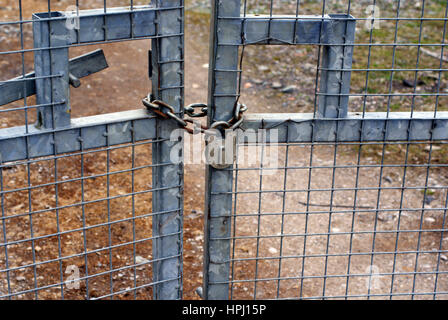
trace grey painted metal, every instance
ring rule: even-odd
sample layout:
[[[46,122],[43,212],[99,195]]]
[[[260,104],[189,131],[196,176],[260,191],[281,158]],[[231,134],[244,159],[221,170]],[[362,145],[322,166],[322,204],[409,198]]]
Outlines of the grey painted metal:
[[[323,70],[321,75],[320,98],[317,115],[322,118],[343,118],[347,116],[348,106],[348,96],[343,95],[349,93],[351,72],[342,70],[350,70],[352,66],[353,47],[355,36],[355,19],[348,15],[305,16],[255,16],[247,15],[240,17],[241,0],[231,1],[212,1],[211,43],[210,47],[209,102],[211,109],[209,116],[209,126],[212,122],[231,119],[236,101],[239,97],[238,74],[243,71],[238,69],[239,55],[239,46],[261,44],[315,44],[324,45],[323,54]],[[203,295],[205,299],[227,299],[229,295],[229,287],[228,282],[230,266],[230,240],[231,224],[233,176],[232,170],[218,170],[208,166],[206,172],[205,242],[204,257],[204,280]]]
[[[80,11],[77,15],[62,12],[38,13],[33,15],[33,29],[35,50],[34,55],[36,79],[36,97],[38,105],[52,105],[38,108],[38,127],[48,128],[67,127],[70,123],[70,103],[69,86],[68,47],[73,44],[146,37],[155,35],[155,14],[156,8],[149,6],[138,6],[131,8],[119,8],[109,9],[109,13],[101,9]],[[76,25],[80,28],[72,28],[69,19],[77,19]],[[174,34],[167,31],[166,37]]]
[[[183,140],[169,141],[172,131],[178,128],[174,121],[159,121],[145,110],[138,110],[74,119],[70,119],[69,82],[78,85],[80,78],[108,66],[101,52],[96,52],[93,57],[83,56],[69,63],[68,50],[71,45],[152,37],[152,66],[154,70],[153,93],[156,97],[172,105],[178,113],[183,111],[183,0],[158,0],[155,6],[136,6],[124,8],[104,8],[96,10],[80,11],[76,13],[57,12],[34,14],[33,19],[35,66],[35,73],[26,75],[26,90],[21,97],[28,96],[33,90],[37,94],[39,121],[36,126],[25,126],[9,128],[0,130],[0,163],[5,163],[47,156],[52,157],[72,152],[80,152],[82,156],[87,150],[129,143],[133,145],[139,141],[152,140],[153,152],[153,184],[151,189],[153,193],[153,233],[152,237],[154,265],[152,285],[155,299],[178,299],[182,297],[182,213],[183,199],[183,182],[183,163],[171,161],[171,150],[182,151]],[[66,28],[72,22],[67,19],[77,19],[78,29]],[[18,83],[24,89],[24,82],[19,78],[5,84]],[[111,281],[111,298],[115,295]]]
[[[245,130],[257,130],[262,129],[268,130],[264,142],[295,143],[307,143],[357,142],[361,141],[368,142],[395,141],[425,141],[429,140],[438,141],[448,139],[448,112],[438,112],[436,116],[430,112],[399,112],[393,113],[371,112],[364,115],[360,113],[349,113],[345,119],[325,119],[315,118],[313,113],[301,114],[246,114],[242,127]],[[271,141],[269,133],[271,129],[277,130],[275,141]],[[387,122],[388,131],[384,130]]]
[[[229,280],[230,265],[229,261],[230,255],[231,214],[232,210],[232,195],[225,192],[232,192],[233,180],[233,172],[229,170],[219,170],[207,165],[206,172],[206,189],[204,219],[204,236],[205,240],[204,249],[204,275],[203,298],[212,300],[217,299],[229,299],[229,284],[224,282]],[[209,93],[208,104],[211,109],[208,116],[209,126],[212,122],[232,119],[236,100],[238,73],[239,49],[238,45],[221,45],[220,40],[222,35],[226,33],[226,25],[228,21],[217,19],[218,16],[240,17],[241,0],[228,0],[224,1],[214,0],[212,4],[212,14],[214,18],[211,25],[210,44]]]
[[[356,21],[351,15],[337,14],[332,14],[321,16],[284,16],[248,15],[244,17],[233,17],[225,16],[219,17],[217,39],[220,44],[229,46],[244,45],[284,44],[289,45],[323,45],[322,62],[322,68],[320,80],[320,94],[318,116],[326,118],[342,118],[347,116],[350,87],[353,50],[353,46],[355,41]]]
[[[0,105],[7,104],[24,98],[36,94],[36,75],[34,71],[25,75],[25,77],[19,77],[6,81],[0,85]],[[73,58],[69,60],[69,76],[72,75],[79,79],[103,70],[108,67],[108,65],[103,50],[99,49],[89,53]],[[24,92],[24,83],[25,81],[26,88]]]
[[[156,36],[156,13],[159,9],[151,5],[144,5],[140,6],[126,7],[107,8],[106,12],[104,9],[81,10],[78,12],[69,12],[55,11],[51,13],[51,17],[48,17],[48,13],[39,13],[35,14],[41,22],[52,23],[58,24],[62,28],[60,32],[67,32],[66,43],[57,45],[60,46],[67,46],[81,43],[83,44],[96,42],[116,40],[135,39]],[[162,11],[169,11],[176,12],[178,9],[177,5],[172,7],[167,7]],[[167,36],[179,36],[179,33],[175,31],[167,31]],[[71,19],[77,22],[72,25],[80,28],[71,27]],[[54,44],[53,47],[58,47]]]
[[[353,43],[354,37],[353,30],[346,30],[342,27],[347,23],[354,25],[357,21],[350,15],[339,14],[313,15],[254,15],[248,14],[243,17],[239,16],[237,17],[219,16],[219,43],[225,45],[263,45],[267,44],[274,45],[338,45]],[[348,41],[347,43],[340,37],[347,33]],[[244,38],[241,37],[243,32]]]
[[[27,159],[61,154],[69,152],[74,152],[81,151],[81,141],[83,141],[83,150],[85,150],[107,146],[107,137],[109,140],[109,145],[115,145],[132,142],[132,132],[134,132],[136,142],[155,138],[155,119],[149,115],[147,110],[138,110],[121,112],[74,119],[72,119],[70,126],[59,129],[39,129],[32,126],[28,126],[28,133],[26,126],[14,127],[0,130],[0,154],[2,163]],[[29,142],[27,149],[27,138]]]
[[[317,116],[324,118],[345,118],[347,115],[350,89],[351,71],[341,71],[343,70],[352,70],[353,50],[353,45],[355,40],[356,23],[352,16],[344,15],[330,15],[330,19],[323,29],[323,34],[320,36],[324,38],[323,54],[321,65],[320,88],[320,95]]]
[[[429,139],[431,132],[433,141],[448,140],[448,112],[438,112],[436,117],[431,112],[415,112],[411,117],[410,113],[402,112],[395,113],[367,113],[364,117],[358,113],[349,113],[346,119],[315,119],[312,114],[246,114],[242,126],[243,130],[255,130],[264,129],[268,131],[265,142],[270,142],[269,129],[278,129],[278,143],[308,143],[312,141],[326,143],[334,142],[337,132],[337,142],[343,142],[370,141],[407,141],[408,125],[410,129],[409,136],[410,141],[424,141]],[[27,151],[30,158],[80,151],[80,137],[84,141],[83,146],[85,150],[107,146],[105,133],[108,132],[111,141],[110,145],[115,145],[132,142],[130,131],[134,131],[136,142],[156,138],[156,133],[155,129],[156,119],[145,110],[136,110],[72,119],[70,126],[58,130],[46,129],[42,130],[32,127],[28,127],[28,134],[25,126],[0,129],[0,151],[2,162],[8,162],[26,159]],[[385,137],[384,126],[387,121],[390,129]],[[27,137],[30,141],[29,151],[25,147]],[[312,126],[315,126],[314,141],[312,135]],[[336,122],[340,123],[336,133]],[[172,121],[173,127],[177,125]]]
[[[228,119],[235,103],[240,95],[237,75],[244,71],[238,65],[238,47],[249,45],[299,45],[320,45],[322,52],[318,67],[320,74],[319,84],[316,79],[318,103],[314,114],[246,114],[241,128],[246,131],[241,137],[257,137],[256,144],[284,143],[288,146],[293,143],[308,143],[312,145],[310,159],[309,182],[311,174],[314,146],[322,143],[335,145],[332,191],[329,208],[330,223],[333,210],[333,191],[338,145],[346,143],[364,144],[373,143],[383,144],[381,171],[384,165],[385,145],[395,143],[408,144],[406,158],[411,143],[447,141],[448,137],[448,112],[439,112],[436,107],[434,112],[415,112],[414,107],[416,92],[415,84],[411,112],[399,112],[349,113],[348,108],[354,47],[366,44],[355,44],[356,19],[348,14],[329,14],[321,16],[272,16],[274,1],[270,1],[271,15],[240,15],[240,1],[212,1],[212,17],[209,86],[209,104],[211,111],[209,122]],[[229,262],[252,260],[230,258],[231,240],[244,237],[231,236],[232,197],[242,192],[232,190],[233,174],[238,177],[239,168],[229,169],[227,173],[207,167],[205,221],[204,274],[203,298],[208,299],[227,299],[229,295],[229,284],[239,282],[229,275]],[[286,159],[284,184],[283,195],[282,218],[285,214],[286,180],[288,163]],[[254,298],[257,298],[256,285],[259,280],[256,270],[254,278],[255,287]],[[310,205],[311,181],[308,187],[307,211]],[[258,235],[249,237],[258,241],[263,238],[258,231]],[[383,46],[396,46],[396,38],[394,44],[367,44]],[[378,188],[378,200],[383,186],[380,182]],[[260,201],[261,205],[262,181],[260,177]],[[326,260],[324,281],[328,277]],[[419,68],[418,61],[415,71],[415,82]],[[360,190],[358,184],[359,172],[358,168],[356,191]],[[260,261],[257,243],[257,256],[253,260]],[[429,159],[427,167],[429,172],[432,163]],[[400,95],[389,92],[383,96]],[[325,257],[329,256],[328,241]],[[366,71],[370,71],[370,49],[369,62]],[[361,150],[357,161],[360,167]],[[283,256],[280,248],[280,267]],[[281,289],[279,279],[277,297]],[[301,2],[297,1],[297,14]],[[346,12],[350,13],[350,1]],[[242,144],[255,141],[239,141]],[[259,133],[266,129],[265,136]],[[436,98],[441,95],[438,88]],[[308,233],[306,228],[304,244]],[[302,287],[304,270],[302,266]],[[253,280],[244,279],[248,284]],[[378,180],[382,181],[382,171]],[[428,176],[424,187],[428,186]],[[397,70],[393,65],[390,71]],[[258,134],[250,135],[251,130]],[[282,231],[285,223],[282,219]],[[304,259],[307,254],[304,247]],[[404,174],[406,178],[406,161]],[[257,216],[251,213],[247,216]],[[366,90],[368,85],[367,75]]]
[[[58,12],[46,13],[33,14],[33,26],[34,48],[41,49],[34,51],[34,62],[36,78],[36,101],[38,105],[51,105],[38,108],[37,127],[50,128],[67,127],[70,123],[70,106],[69,77],[67,37],[67,29],[63,20],[47,20],[60,15]]]
[[[153,212],[167,212],[166,214],[154,216],[153,221],[153,234],[156,238],[153,243],[153,256],[155,260],[153,264],[153,273],[155,285],[153,293],[155,299],[165,300],[170,299],[180,299],[182,295],[182,236],[183,212],[177,209],[183,207],[183,189],[172,189],[155,191],[153,195]],[[183,34],[183,0],[157,0],[157,8],[182,7],[175,10],[157,11],[157,38],[152,41],[152,62],[153,96],[173,106],[176,112],[183,113],[183,61],[183,36],[168,37],[173,34]],[[178,128],[175,122],[157,119],[155,121],[156,139],[169,140],[153,143],[153,163],[172,164],[153,168],[153,187],[157,189],[174,184],[182,185],[183,180],[183,163],[174,163],[171,154],[174,149],[182,153],[183,143],[182,134],[177,141],[169,141],[173,130]]]
[[[79,11],[79,14],[73,11],[69,16],[65,13],[60,12],[61,17],[73,19],[78,19],[79,29],[73,29],[69,30],[69,36],[68,40],[69,44],[84,43],[112,40],[118,40],[135,38],[152,36],[156,36],[156,26],[155,19],[158,8],[151,5],[146,5],[142,6],[132,6],[132,12],[130,7],[126,7],[108,8],[106,12],[102,9],[85,10]],[[177,13],[177,6],[173,6],[171,12]],[[178,33],[174,32],[167,32],[167,35],[173,35]]]
[[[36,92],[35,71],[27,74],[23,77],[18,77],[11,79],[6,82],[0,84],[0,105],[4,105],[24,98],[26,96],[34,95]]]
[[[144,38],[149,37],[156,36],[156,13],[161,9],[150,5],[140,5],[142,6],[122,7],[111,8],[103,9],[81,10],[77,12],[68,12],[57,11],[51,12],[51,17],[46,13],[38,13],[33,15],[42,22],[47,24],[55,23],[61,27],[59,31],[64,33],[63,40],[67,43],[60,43],[51,47],[66,46],[82,43],[82,44],[107,41]],[[167,31],[166,36],[180,36],[178,32],[174,29]],[[176,6],[164,8],[162,11],[170,11],[175,12],[180,9]]]

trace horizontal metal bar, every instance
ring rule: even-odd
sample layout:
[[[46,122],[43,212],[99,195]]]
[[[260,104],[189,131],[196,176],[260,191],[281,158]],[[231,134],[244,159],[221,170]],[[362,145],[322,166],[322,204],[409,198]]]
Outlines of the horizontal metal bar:
[[[51,12],[50,17],[48,12],[33,14],[42,21],[46,21],[69,19],[67,22],[74,26],[69,29],[68,44],[87,43],[92,42],[114,40],[144,37],[156,35],[156,13],[159,9],[152,6],[145,5],[145,6],[121,7],[113,8],[108,8],[106,13],[104,9],[82,10],[78,12]],[[182,10],[182,7],[170,9]]]
[[[230,45],[273,44],[324,44],[337,45],[341,42],[340,37],[335,32],[337,24],[349,21],[354,22],[357,20],[349,15],[330,14],[322,16],[318,15],[313,16],[309,15],[290,16],[248,15],[244,17],[237,17],[230,19],[220,19],[218,29],[218,43],[222,45],[226,44]],[[353,45],[352,40],[342,44]]]
[[[25,75],[25,77],[21,76],[10,80],[11,81],[0,84],[0,105],[4,105],[24,98],[26,96],[30,96],[36,94],[36,77],[34,71]],[[73,58],[69,60],[69,73],[78,78],[82,78],[105,69],[109,66],[108,65],[102,48],[89,53]]]
[[[448,112],[439,112],[435,118],[433,112],[417,112],[411,117],[410,113],[366,113],[364,117],[359,113],[349,113],[348,118],[338,119],[314,119],[312,114],[247,114],[244,118],[242,129],[278,129],[278,139],[271,141],[271,133],[266,134],[266,142],[290,143],[295,142],[331,142],[408,141],[448,140]],[[83,150],[107,146],[107,139],[111,140],[109,145],[114,145],[132,142],[132,126],[136,141],[155,139],[155,120],[149,116],[146,110],[135,110],[74,119],[69,127],[56,130],[39,130],[32,126],[28,128],[28,135],[25,126],[0,129],[0,154],[3,162],[7,162],[70,152],[81,151],[81,138],[83,142]],[[28,152],[26,147],[26,139],[29,139]],[[314,139],[312,136],[314,126]]]
[[[156,138],[155,129],[155,119],[148,114],[147,111],[142,109],[94,116],[75,119],[72,119],[70,126],[56,130],[48,129],[38,129],[33,126],[28,126],[28,134],[25,126],[8,128],[0,130],[0,158],[1,162],[7,162],[78,151],[81,151],[81,140],[83,150],[133,142],[132,138],[133,134],[136,142]]]
[[[433,112],[416,112],[412,114],[407,112],[385,113],[365,113],[349,113],[347,118],[331,119],[316,119],[312,113],[294,114],[247,114],[244,118],[242,129],[277,129],[275,137],[269,131],[266,136],[266,142],[290,143],[295,142],[339,142],[394,141],[427,141],[448,140],[448,112],[438,112],[436,116]],[[256,139],[261,138],[256,134]]]

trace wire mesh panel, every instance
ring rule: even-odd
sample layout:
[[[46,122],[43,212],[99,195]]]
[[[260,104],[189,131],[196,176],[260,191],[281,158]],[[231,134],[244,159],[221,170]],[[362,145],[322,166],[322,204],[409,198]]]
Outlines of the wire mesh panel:
[[[210,106],[213,110],[211,122],[228,118],[237,100],[246,103],[251,113],[264,112],[246,115],[241,129],[235,166],[225,169],[208,168],[208,191],[204,277],[204,295],[210,299],[446,299],[448,294],[447,233],[446,221],[447,201],[446,146],[447,140],[446,88],[447,84],[445,43],[448,3],[444,1],[267,1],[233,0],[224,2],[214,1],[213,11]]]
[[[170,162],[169,153],[172,147],[181,148],[182,142],[171,143],[166,133],[172,124],[160,121],[141,109],[141,98],[150,92],[150,78],[154,73],[156,81],[152,81],[152,94],[174,106],[176,112],[181,112],[183,103],[183,1],[165,0],[154,1],[150,5],[136,1],[0,1],[0,111],[1,115],[0,144],[1,231],[0,236],[0,299],[180,299],[182,295],[182,164]],[[145,39],[151,39],[152,54],[148,60],[149,44]]]

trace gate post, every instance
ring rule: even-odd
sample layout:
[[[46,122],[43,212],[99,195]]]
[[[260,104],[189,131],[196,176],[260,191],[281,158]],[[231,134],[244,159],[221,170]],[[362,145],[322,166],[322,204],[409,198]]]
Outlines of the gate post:
[[[229,298],[230,246],[232,201],[233,173],[232,169],[219,170],[207,165],[206,170],[206,188],[204,218],[204,233],[205,237],[204,248],[204,267],[203,298],[211,300]],[[240,17],[241,0],[212,0],[212,17],[210,37],[209,89],[208,105],[212,108],[207,119],[209,125],[213,122],[222,120],[226,121],[232,118],[237,94],[239,51],[239,44],[220,44],[220,39],[227,28],[219,28],[224,21],[220,21],[218,17]]]
[[[68,37],[69,31],[65,24],[66,21],[61,13],[57,12],[33,14],[34,60],[36,82],[36,101],[38,105],[43,105],[37,109],[37,127],[51,129],[69,126],[71,117],[70,112],[69,75]],[[60,18],[62,19],[48,20],[51,18]]]
[[[183,164],[174,162],[170,157],[172,150],[183,150],[183,139],[178,141],[170,141],[171,133],[179,127],[172,121],[156,119],[156,136],[157,142],[153,143],[152,155],[153,159],[153,189],[157,189],[153,193],[153,261],[154,299],[163,300],[182,299],[182,249],[183,185]],[[183,85],[184,81],[183,68],[183,52],[184,48],[183,39],[184,18],[183,0],[156,0],[157,8],[175,8],[173,9],[157,11],[156,22],[157,36],[152,42],[152,63],[153,67],[152,82],[152,91],[155,98],[163,101],[174,107],[176,112],[183,112]]]

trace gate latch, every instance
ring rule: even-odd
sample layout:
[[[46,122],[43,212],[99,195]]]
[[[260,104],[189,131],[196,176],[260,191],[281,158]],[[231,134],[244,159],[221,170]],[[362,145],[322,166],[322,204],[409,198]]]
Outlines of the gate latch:
[[[81,84],[79,79],[108,68],[108,65],[103,50],[99,49],[69,60],[69,82],[73,87],[78,88]],[[4,105],[24,98],[36,94],[36,75],[34,71],[24,75],[4,82],[0,84],[0,105]],[[23,82],[25,82],[25,91],[24,86]]]

